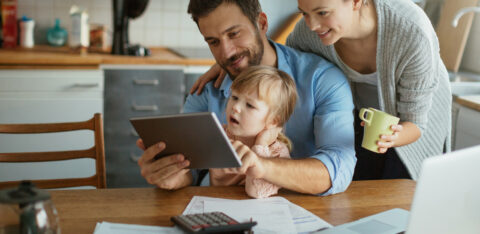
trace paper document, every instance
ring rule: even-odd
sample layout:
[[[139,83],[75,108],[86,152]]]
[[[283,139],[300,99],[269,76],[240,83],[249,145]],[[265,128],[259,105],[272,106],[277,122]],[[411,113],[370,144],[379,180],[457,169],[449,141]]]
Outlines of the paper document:
[[[121,224],[117,223],[101,222],[96,225],[95,229],[94,234],[156,234],[160,233],[171,234],[182,234],[185,233],[177,227],[167,227],[151,226],[143,225]]]
[[[260,203],[254,200],[236,200],[231,201],[204,201],[204,212],[220,211],[225,213],[240,222],[247,222],[251,219],[257,222],[257,225],[253,227],[254,233],[297,233],[289,210],[288,204],[274,203]]]
[[[198,196],[194,196],[182,214],[187,214],[200,213],[212,211],[221,211],[231,216],[236,220],[243,221],[233,215],[239,215],[223,209],[229,209],[230,203],[232,203],[232,207],[238,207],[243,201],[244,207],[243,205],[234,212],[239,212],[249,218],[251,216],[258,213],[258,209],[262,209],[266,206],[263,204],[267,204],[273,205],[277,204],[282,205],[287,205],[290,213],[290,219],[292,220],[296,233],[309,233],[324,228],[332,227],[333,226],[303,208],[290,202],[286,199],[282,197],[272,197],[264,199],[258,199],[236,200]],[[211,210],[217,207],[221,205],[220,210]],[[246,208],[246,206],[254,207],[252,210]],[[254,218],[254,221],[260,222],[259,221]],[[266,210],[267,213],[272,211]],[[278,211],[276,207],[274,211]],[[256,225],[260,227],[260,223]],[[268,225],[272,226],[275,224],[270,224]]]

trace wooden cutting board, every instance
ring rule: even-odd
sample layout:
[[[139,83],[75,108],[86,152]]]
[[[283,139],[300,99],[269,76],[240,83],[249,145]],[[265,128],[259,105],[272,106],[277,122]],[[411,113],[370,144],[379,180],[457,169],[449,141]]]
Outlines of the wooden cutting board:
[[[470,30],[473,21],[474,13],[467,13],[460,18],[458,26],[455,29],[452,25],[453,19],[459,10],[466,7],[472,7],[477,6],[479,0],[445,0],[440,16],[440,18],[436,30],[440,45],[440,53],[443,61],[446,67],[449,71],[456,72],[458,71],[461,61]]]
[[[303,17],[301,13],[293,13],[289,18],[279,29],[275,31],[274,36],[273,34],[272,39],[276,42],[281,44],[285,44],[288,36],[294,29],[294,28],[298,21]]]

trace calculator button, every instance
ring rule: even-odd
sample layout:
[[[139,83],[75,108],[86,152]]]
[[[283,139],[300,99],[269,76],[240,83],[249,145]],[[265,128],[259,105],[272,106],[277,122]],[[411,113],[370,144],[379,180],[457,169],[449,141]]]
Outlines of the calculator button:
[[[203,227],[200,225],[196,225],[191,227],[193,228],[191,229],[200,229]]]

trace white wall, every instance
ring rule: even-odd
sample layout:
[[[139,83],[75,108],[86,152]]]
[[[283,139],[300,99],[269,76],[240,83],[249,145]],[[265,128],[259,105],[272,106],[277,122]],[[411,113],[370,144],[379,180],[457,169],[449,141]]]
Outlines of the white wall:
[[[480,14],[476,14],[473,22],[469,37],[467,42],[464,53],[460,67],[460,70],[464,70],[471,71],[476,73],[480,73],[480,59],[478,59],[480,54]],[[427,3],[425,7],[425,11],[429,16],[433,23],[435,25],[440,15],[441,8],[445,0],[427,0]]]
[[[474,18],[474,19],[470,33],[462,60],[461,67],[460,69],[471,71],[476,73],[480,73],[480,14],[477,13]],[[472,14],[474,13],[469,13]]]

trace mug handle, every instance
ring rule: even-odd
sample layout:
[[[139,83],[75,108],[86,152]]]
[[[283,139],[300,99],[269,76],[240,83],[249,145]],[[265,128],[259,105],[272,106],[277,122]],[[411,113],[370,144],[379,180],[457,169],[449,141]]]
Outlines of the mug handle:
[[[368,125],[372,124],[371,123],[372,117],[373,119],[373,113],[374,115],[373,111],[370,110],[365,108],[362,108],[359,113],[359,118],[363,121]],[[367,115],[367,118],[365,118],[365,113],[369,113]]]

